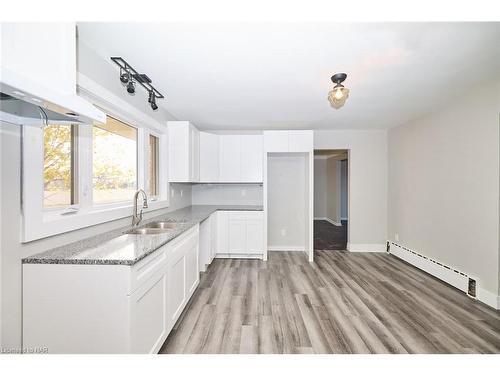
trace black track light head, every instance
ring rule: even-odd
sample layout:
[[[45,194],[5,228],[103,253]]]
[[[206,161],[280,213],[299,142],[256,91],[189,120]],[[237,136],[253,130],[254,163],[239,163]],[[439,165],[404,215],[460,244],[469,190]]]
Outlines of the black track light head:
[[[120,75],[120,81],[125,84],[128,83],[129,79],[129,73],[127,72],[125,72]]]
[[[130,80],[127,85],[127,92],[130,94],[134,94],[135,92],[135,86],[132,80]]]
[[[149,92],[148,101],[150,103],[151,107],[153,110],[157,110],[158,108],[158,106],[156,104],[156,96],[154,90],[150,90]]]
[[[125,68],[120,68],[120,80],[123,84],[127,84],[130,79],[130,72]]]

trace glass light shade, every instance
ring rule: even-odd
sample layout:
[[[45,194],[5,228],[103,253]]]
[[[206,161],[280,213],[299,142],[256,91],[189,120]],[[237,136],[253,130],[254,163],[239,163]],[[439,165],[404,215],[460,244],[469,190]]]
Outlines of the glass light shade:
[[[344,105],[349,95],[349,91],[350,90],[345,87],[341,86],[342,87],[337,87],[330,91],[328,95],[328,99],[330,103],[330,104],[333,108],[338,109]]]

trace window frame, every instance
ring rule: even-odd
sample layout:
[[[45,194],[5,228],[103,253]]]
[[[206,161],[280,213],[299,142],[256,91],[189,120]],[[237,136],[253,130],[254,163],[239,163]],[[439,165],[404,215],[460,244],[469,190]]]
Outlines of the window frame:
[[[156,170],[157,174],[156,178],[157,190],[158,190],[156,195],[147,196],[151,198],[151,201],[156,201],[160,199],[162,195],[161,191],[160,176],[161,170],[160,166],[161,154],[161,150],[163,147],[161,144],[161,136],[159,133],[152,131],[148,131],[145,135],[146,145],[147,149],[146,160],[145,159],[146,165],[145,169],[146,173],[145,180],[145,190],[148,195],[151,189],[150,182],[151,178],[149,165],[150,161],[151,148],[150,137],[155,137],[157,140],[157,153]]]
[[[78,176],[78,127],[74,124],[59,124],[62,125],[71,126],[70,133],[71,141],[72,145],[71,154],[71,180],[70,195],[70,199],[72,203],[67,205],[61,206],[45,206],[43,201],[42,204],[44,212],[50,212],[50,211],[78,209],[79,207]],[[45,150],[43,150],[44,154]]]
[[[75,144],[76,152],[76,184],[75,188],[78,204],[59,208],[47,209],[43,207],[43,196],[44,192],[43,181],[43,127],[23,126],[22,153],[22,242],[27,242],[131,216],[133,208],[132,200],[112,203],[94,204],[92,196],[93,188],[92,157],[93,153],[92,134],[93,125],[75,124],[77,135]],[[145,189],[148,183],[149,133],[159,138],[158,177],[159,195],[154,199],[150,200],[148,208],[143,211],[148,212],[169,207],[169,196],[167,140],[167,129],[160,131],[146,125],[141,121],[120,110],[116,110],[113,106],[92,100],[94,105],[98,106],[110,116],[124,123],[137,129],[137,189]]]

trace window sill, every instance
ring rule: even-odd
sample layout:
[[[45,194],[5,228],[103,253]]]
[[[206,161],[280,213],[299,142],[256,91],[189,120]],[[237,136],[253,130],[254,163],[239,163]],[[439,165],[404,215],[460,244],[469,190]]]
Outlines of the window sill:
[[[33,225],[34,223],[28,223],[24,219],[24,225],[23,242],[27,242],[69,232],[76,230],[117,220],[132,216],[133,205],[129,203],[119,205],[115,204],[96,206],[89,210],[79,210],[69,214],[66,210],[48,211],[43,213],[41,225]],[[148,201],[148,208],[143,210],[144,214],[169,207],[169,202],[166,198],[165,200]]]

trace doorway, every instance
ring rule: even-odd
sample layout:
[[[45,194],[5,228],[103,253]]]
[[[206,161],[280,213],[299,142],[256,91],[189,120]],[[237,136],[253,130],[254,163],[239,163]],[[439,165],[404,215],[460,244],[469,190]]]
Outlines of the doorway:
[[[348,238],[349,212],[349,155],[348,150],[314,150],[314,250],[327,250],[338,251],[347,250]]]

